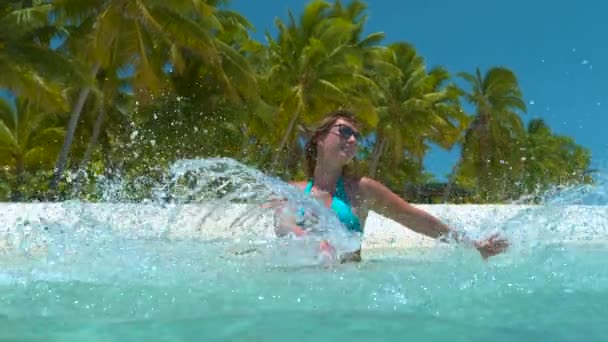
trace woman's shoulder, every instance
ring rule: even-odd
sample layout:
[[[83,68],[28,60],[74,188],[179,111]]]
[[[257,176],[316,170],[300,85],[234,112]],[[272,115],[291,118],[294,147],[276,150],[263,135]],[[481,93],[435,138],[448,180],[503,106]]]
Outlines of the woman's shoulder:
[[[344,179],[346,187],[347,186],[348,186],[359,189],[365,189],[371,187],[377,186],[382,184],[372,178],[368,177],[345,177]]]
[[[345,185],[350,188],[352,192],[357,194],[366,198],[370,198],[374,197],[392,195],[392,192],[384,185],[380,182],[372,178],[368,177],[354,177],[345,179]]]
[[[366,190],[370,185],[373,180],[370,178],[357,176],[359,177],[344,177],[344,184],[346,189],[353,193],[360,195],[368,191]]]

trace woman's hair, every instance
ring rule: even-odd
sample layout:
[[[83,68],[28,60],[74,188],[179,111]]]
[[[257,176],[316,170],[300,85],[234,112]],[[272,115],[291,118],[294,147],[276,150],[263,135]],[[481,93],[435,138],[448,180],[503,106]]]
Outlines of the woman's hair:
[[[314,129],[308,130],[309,134],[309,139],[304,148],[305,154],[305,171],[308,178],[313,177],[317,159],[317,147],[318,141],[327,135],[338,119],[341,119],[350,123],[357,127],[359,126],[358,122],[355,116],[352,112],[341,109],[328,113],[325,117]]]

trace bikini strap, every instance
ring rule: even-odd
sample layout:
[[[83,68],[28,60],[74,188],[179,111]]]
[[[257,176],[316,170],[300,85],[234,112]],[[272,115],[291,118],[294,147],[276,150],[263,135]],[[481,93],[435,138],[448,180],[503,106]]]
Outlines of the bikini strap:
[[[349,203],[348,198],[346,194],[344,183],[342,178],[340,177],[337,182],[336,186],[336,190],[334,196],[335,197],[339,198],[346,203]],[[313,186],[313,181],[311,178],[308,182],[304,192],[305,194],[309,194],[312,190]]]
[[[313,185],[313,181],[314,180],[310,179],[305,189],[305,194],[309,194],[311,192]]]
[[[347,204],[350,205],[346,192],[343,180],[342,178],[339,178],[337,184],[336,183],[336,188],[335,197],[339,198],[340,199]]]

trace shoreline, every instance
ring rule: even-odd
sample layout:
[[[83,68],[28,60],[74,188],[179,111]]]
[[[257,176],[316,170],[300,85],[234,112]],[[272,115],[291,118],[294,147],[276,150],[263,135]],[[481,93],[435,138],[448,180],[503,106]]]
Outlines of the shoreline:
[[[267,212],[252,209],[249,205],[227,205],[223,203],[189,204],[180,206],[145,204],[93,203],[62,202],[58,203],[0,203],[0,250],[11,240],[15,239],[15,230],[25,239],[41,227],[69,226],[76,230],[99,226],[108,227],[117,235],[160,236],[171,239],[185,239],[208,240],[227,239],[239,242],[274,239],[272,219]],[[513,234],[526,234],[547,242],[556,241],[569,241],[583,243],[593,243],[608,240],[608,206],[561,205],[557,206],[469,204],[447,205],[413,204],[418,207],[436,216],[449,225],[467,232],[473,237],[483,237],[497,231]],[[383,216],[370,212],[361,242],[362,250],[396,249],[421,247],[426,248],[436,246],[442,243],[417,233]]]

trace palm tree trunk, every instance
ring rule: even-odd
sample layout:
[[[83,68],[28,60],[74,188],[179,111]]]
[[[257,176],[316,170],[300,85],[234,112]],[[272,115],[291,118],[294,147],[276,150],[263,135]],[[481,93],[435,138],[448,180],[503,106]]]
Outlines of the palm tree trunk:
[[[15,154],[14,157],[16,163],[15,172],[16,179],[15,188],[11,192],[11,201],[15,202],[23,200],[23,194],[21,188],[25,182],[25,165],[23,155],[19,154]]]
[[[374,147],[372,153],[372,159],[370,163],[369,172],[370,177],[374,178],[376,175],[381,157],[385,150],[388,139],[384,138],[380,138],[374,145]]]
[[[480,141],[477,159],[478,185],[478,190],[480,194],[485,201],[489,200],[488,196],[492,188],[492,182],[490,174],[491,172],[491,164],[490,160],[491,156],[488,151],[492,144],[489,126],[489,116],[486,114],[480,114],[479,142]]]
[[[442,202],[442,203],[446,204],[449,199],[450,194],[456,177],[459,171],[464,159],[464,151],[462,151],[460,156],[457,162],[452,169],[452,171],[449,177],[448,182],[444,191]]]
[[[278,149],[275,155],[274,155],[272,163],[273,167],[277,165],[278,163],[283,150],[286,146],[288,142],[290,136],[291,136],[300,113],[300,108],[298,107],[294,112],[291,118],[288,126],[286,131],[283,136]]]
[[[464,161],[466,149],[469,146],[471,137],[478,128],[479,126],[479,116],[477,116],[470,124],[468,128],[464,131],[463,139],[460,156],[457,162],[454,166],[450,175],[443,195],[442,202],[447,204],[456,177]]]
[[[77,101],[71,113],[65,138],[56,163],[51,181],[50,180],[49,189],[54,190],[57,186],[66,167],[68,155],[71,147],[80,115],[91,89],[88,87],[81,90]],[[93,68],[93,75],[96,76],[101,64],[97,63]]]
[[[241,155],[246,158],[251,153],[248,153],[249,150],[249,146],[251,146],[249,131],[249,130],[246,124],[242,124],[244,125],[241,125],[241,132],[243,136],[243,139],[240,150]]]
[[[85,169],[97,144],[98,140],[105,117],[106,112],[103,103],[99,105],[98,114],[93,129],[91,138],[84,155],[80,165],[80,169]]]

